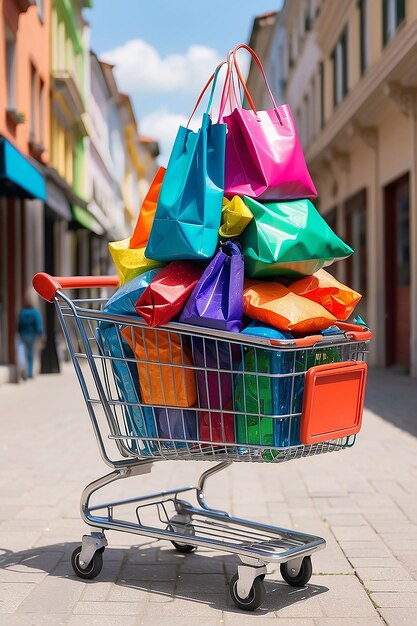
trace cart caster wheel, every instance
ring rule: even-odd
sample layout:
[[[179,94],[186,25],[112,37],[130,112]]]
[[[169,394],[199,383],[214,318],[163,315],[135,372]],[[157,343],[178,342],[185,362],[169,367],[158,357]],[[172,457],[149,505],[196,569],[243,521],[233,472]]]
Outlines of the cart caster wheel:
[[[258,608],[264,602],[266,592],[262,576],[263,575],[256,577],[247,598],[241,598],[238,594],[237,590],[238,574],[235,574],[230,581],[230,592],[232,599],[238,608],[247,611],[252,611]]]
[[[73,551],[71,558],[71,564],[73,568],[75,574],[79,577],[85,579],[93,579],[97,577],[101,571],[103,566],[103,557],[104,547],[103,547],[96,551],[92,559],[86,568],[82,568],[79,562],[79,556],[81,552],[81,545]]]
[[[190,553],[196,550],[196,546],[188,544],[180,543],[175,541],[171,541],[172,544],[177,551],[181,553]]]
[[[312,574],[312,567],[311,558],[312,557],[308,556],[303,559],[300,571],[298,573],[296,576],[291,575],[291,572],[289,567],[289,563],[283,563],[280,565],[280,569],[282,577],[286,583],[292,586],[297,587],[302,587],[306,585],[310,579]]]

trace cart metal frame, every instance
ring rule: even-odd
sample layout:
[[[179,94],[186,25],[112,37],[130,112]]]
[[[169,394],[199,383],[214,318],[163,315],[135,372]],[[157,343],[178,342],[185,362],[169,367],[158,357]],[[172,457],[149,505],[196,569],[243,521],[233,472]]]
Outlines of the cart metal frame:
[[[234,517],[225,512],[214,509],[206,503],[204,492],[206,481],[212,476],[228,467],[234,461],[265,461],[265,446],[244,445],[244,452],[236,443],[208,445],[206,441],[193,442],[193,446],[177,447],[161,439],[148,457],[140,455],[134,443],[140,439],[156,442],[150,437],[136,437],[122,429],[115,410],[123,403],[113,400],[99,367],[104,358],[102,354],[94,354],[91,343],[95,338],[94,327],[99,321],[144,328],[144,323],[138,318],[105,314],[100,310],[106,299],[94,298],[74,300],[62,292],[66,288],[114,287],[118,283],[115,277],[89,278],[54,278],[41,273],[34,278],[35,289],[48,301],[54,302],[63,332],[88,410],[102,458],[112,471],[87,485],[81,496],[81,516],[85,523],[97,530],[83,536],[81,547],[74,551],[72,562],[75,573],[82,578],[94,578],[101,571],[103,551],[107,545],[105,530],[114,530],[169,541],[181,552],[190,552],[198,546],[221,549],[240,557],[237,574],[231,581],[231,595],[238,607],[250,611],[260,606],[264,597],[263,579],[269,563],[280,564],[282,576],[292,586],[302,586],[308,582],[312,572],[310,558],[313,553],[326,547],[324,538]],[[149,473],[154,463],[164,459],[217,461],[215,465],[203,472],[196,486],[186,486],[123,500],[90,504],[92,496],[116,481]],[[297,445],[280,449],[270,448],[269,461],[277,462],[344,449],[354,444],[354,436],[343,439],[309,446]],[[341,345],[343,350],[348,349],[350,357],[356,360],[364,360],[370,333],[365,328],[363,335],[353,332],[346,332],[344,337],[330,338],[321,345]],[[242,336],[173,324],[171,331],[218,339],[224,334],[227,340],[242,342]],[[117,460],[109,455],[97,413],[99,406],[103,411],[108,431],[107,442],[115,445],[118,455]],[[245,342],[258,346],[272,347],[269,341],[255,337],[245,337]],[[118,517],[120,507],[130,507],[135,520],[129,521]],[[151,510],[158,523],[147,524],[143,518]],[[196,506],[184,498],[192,495],[196,501]],[[290,340],[281,345],[296,349]],[[314,348],[317,337],[306,343]],[[86,379],[87,371],[91,376],[90,385]]]

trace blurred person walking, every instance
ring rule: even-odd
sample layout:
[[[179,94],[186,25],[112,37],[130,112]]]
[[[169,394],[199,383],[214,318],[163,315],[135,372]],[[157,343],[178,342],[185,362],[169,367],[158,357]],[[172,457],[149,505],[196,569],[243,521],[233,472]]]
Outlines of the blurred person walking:
[[[23,306],[19,313],[18,320],[18,331],[21,343],[23,345],[25,361],[25,373],[28,378],[33,378],[33,369],[34,361],[36,336],[41,337],[43,333],[43,328],[41,315],[35,307],[33,295],[29,290],[25,295]]]

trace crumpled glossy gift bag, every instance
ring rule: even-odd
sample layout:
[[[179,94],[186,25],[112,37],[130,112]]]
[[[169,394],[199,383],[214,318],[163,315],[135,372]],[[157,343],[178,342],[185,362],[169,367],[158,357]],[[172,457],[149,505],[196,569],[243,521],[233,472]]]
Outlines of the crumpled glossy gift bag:
[[[155,407],[153,410],[155,415],[155,419],[157,430],[157,437],[162,439],[185,440],[193,440],[197,439],[197,411],[192,410]],[[183,447],[179,443],[175,447]],[[168,442],[164,442],[165,445],[169,445]]]
[[[108,246],[121,284],[131,281],[132,279],[148,270],[164,266],[164,263],[149,259],[145,255],[145,248],[129,248],[130,239],[128,239],[113,242],[109,242]]]
[[[230,200],[223,198],[222,219],[221,226],[219,230],[219,234],[222,239],[234,238],[240,236],[253,217],[252,213],[239,196],[235,196]]]
[[[304,334],[323,330],[336,322],[336,318],[327,311],[321,305],[293,293],[286,287],[278,283],[261,281],[257,282],[246,281],[243,296],[244,313],[249,317],[271,325],[281,330]]]
[[[151,410],[141,406],[141,401],[137,369],[134,362],[125,359],[134,359],[133,352],[124,338],[120,336],[120,332],[116,324],[100,321],[97,330],[97,342],[103,355],[111,357],[111,366],[123,406],[123,410],[126,421],[127,432],[134,437],[156,438],[155,422]],[[127,440],[126,445],[130,446],[133,452],[137,452],[146,456],[153,448],[152,443],[145,441]]]
[[[135,305],[137,301],[146,289],[157,276],[160,270],[158,269],[152,269],[137,276],[127,283],[120,286],[117,290],[110,298],[103,309],[105,313],[128,315],[135,315]],[[102,326],[108,323],[102,320],[101,324]]]
[[[155,214],[158,200],[162,184],[166,170],[164,167],[160,167],[157,172],[143,201],[135,228],[129,243],[129,248],[138,248],[145,247],[148,241]]]
[[[230,443],[235,441],[233,406],[233,365],[239,352],[238,347],[232,344],[222,341],[194,336],[191,340],[192,356],[195,367],[199,401],[199,408],[204,410],[199,411],[199,439],[205,441]]]
[[[226,128],[224,124],[212,124],[209,114],[218,73],[218,68],[203,91],[213,82],[211,94],[206,113],[203,114],[201,128],[196,132],[187,127],[180,126],[171,154],[159,197],[155,216],[146,251],[146,257],[162,261],[207,259],[212,257],[216,249],[220,224],[224,182],[224,161]]]
[[[130,346],[138,362],[137,366],[142,403],[154,405],[186,407],[193,406],[197,399],[195,377],[189,343],[186,338],[172,332],[136,327],[127,327],[122,330],[122,334]]]
[[[174,261],[161,270],[155,280],[152,281],[135,304],[136,311],[146,322],[150,327],[166,324],[180,313],[202,274],[204,270],[204,265],[183,261]]]
[[[247,110],[239,104],[229,115],[222,117],[227,97],[227,92],[223,97],[219,116],[227,125],[225,173],[225,196],[244,195],[265,200],[286,200],[315,197],[317,193],[308,170],[289,104],[277,106],[259,58],[250,47],[242,43],[233,50],[234,65],[240,82],[245,92],[246,99],[251,108]],[[236,52],[242,48],[249,51],[263,76],[273,107],[265,111],[257,111],[236,61]],[[233,81],[229,80],[229,91]]]
[[[111,366],[122,401],[126,403],[124,407],[128,431],[135,437],[147,437],[154,438],[156,434],[154,418],[150,409],[140,406],[141,400],[137,368],[135,363],[126,359],[133,359],[134,355],[130,347],[120,332],[121,328],[118,324],[104,320],[99,320],[97,330],[97,342],[103,354],[112,357]],[[103,312],[115,315],[135,315],[134,305],[138,298],[157,275],[159,270],[155,269],[140,275],[123,285],[113,294],[104,307]],[[153,446],[148,442],[136,442],[132,440],[132,449],[146,455],[149,447]]]
[[[244,345],[242,351],[241,373],[236,376],[234,397],[237,437],[238,442],[256,445],[275,446],[296,445],[299,441],[299,415],[289,418],[288,414],[301,412],[303,377],[293,376],[295,369],[294,351],[289,349],[275,349]],[[242,331],[242,335],[258,336],[276,340],[289,340],[294,338],[292,334],[255,321]],[[264,417],[270,415],[275,417]]]
[[[240,249],[235,243],[229,241],[222,244],[217,254],[208,265],[194,289],[180,317],[180,322],[239,333],[242,327],[243,306],[242,301],[244,274],[243,258]]]
[[[242,235],[242,247],[245,260],[245,275],[258,278],[279,276],[297,278],[301,276],[310,275],[322,268],[351,255],[354,251],[334,233],[309,200],[301,200],[290,202],[261,203],[253,199],[244,197],[244,201],[255,216]]]
[[[320,304],[331,313],[339,320],[343,321],[347,320],[352,313],[362,296],[354,290],[343,284],[322,268],[312,276],[308,276],[290,284],[288,287],[292,292]]]

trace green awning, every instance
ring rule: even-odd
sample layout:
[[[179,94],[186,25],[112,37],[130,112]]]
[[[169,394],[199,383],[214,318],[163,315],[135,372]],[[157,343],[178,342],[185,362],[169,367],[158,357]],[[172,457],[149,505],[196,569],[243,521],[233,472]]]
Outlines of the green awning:
[[[35,166],[24,156],[5,138],[0,136],[0,195],[33,199],[46,200],[46,187],[44,178]]]
[[[104,229],[103,228],[89,211],[77,205],[72,205],[72,213],[73,219],[86,229],[100,235],[104,233]]]

